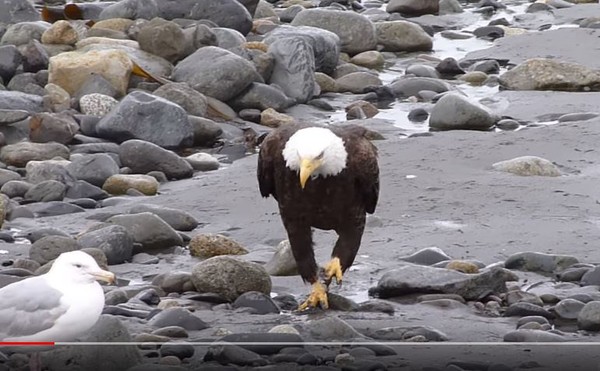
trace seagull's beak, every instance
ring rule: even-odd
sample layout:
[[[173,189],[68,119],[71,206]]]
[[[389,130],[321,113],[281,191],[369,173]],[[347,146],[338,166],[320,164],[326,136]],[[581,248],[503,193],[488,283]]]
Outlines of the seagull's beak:
[[[301,162],[299,175],[301,188],[304,189],[306,183],[308,179],[317,168],[321,165],[321,161],[314,159],[302,159]]]
[[[110,284],[114,284],[116,281],[116,276],[111,272],[103,270],[98,270],[100,271],[95,271],[91,273],[93,277],[97,280],[106,282]]]

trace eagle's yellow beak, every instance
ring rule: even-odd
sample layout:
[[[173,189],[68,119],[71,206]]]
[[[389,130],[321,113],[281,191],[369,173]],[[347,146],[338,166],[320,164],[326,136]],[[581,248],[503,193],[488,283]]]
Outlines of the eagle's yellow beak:
[[[94,277],[97,280],[106,282],[110,284],[114,284],[116,281],[116,276],[111,272],[109,272],[104,270],[101,270],[91,273]]]
[[[304,189],[306,183],[308,179],[317,168],[321,165],[321,161],[317,159],[302,159],[301,162],[299,175],[301,188]]]

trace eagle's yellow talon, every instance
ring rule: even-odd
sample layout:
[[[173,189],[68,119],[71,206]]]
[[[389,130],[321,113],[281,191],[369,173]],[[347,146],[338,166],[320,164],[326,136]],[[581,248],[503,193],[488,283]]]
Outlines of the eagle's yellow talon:
[[[324,309],[328,309],[328,304],[327,287],[323,284],[319,282],[315,282],[312,287],[312,291],[306,301],[297,308],[301,311],[311,307],[315,308],[320,305]]]
[[[339,258],[335,257],[324,267],[325,273],[325,280],[328,285],[332,280],[335,277],[337,284],[341,284],[342,280],[342,271],[340,262]]]

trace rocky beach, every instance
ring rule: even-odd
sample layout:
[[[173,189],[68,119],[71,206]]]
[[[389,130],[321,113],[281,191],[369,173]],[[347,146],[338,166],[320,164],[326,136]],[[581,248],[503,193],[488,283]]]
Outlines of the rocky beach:
[[[104,285],[106,304],[101,319],[80,344],[61,345],[42,353],[43,370],[416,370],[597,370],[600,360],[594,347],[600,340],[600,199],[600,107],[600,5],[596,2],[568,1],[348,0],[124,0],[116,2],[83,2],[7,0],[0,3],[0,191],[3,223],[0,232],[0,287],[45,272],[62,252],[84,250],[119,278],[116,285]],[[294,122],[336,125],[352,123],[366,127],[379,152],[381,191],[377,211],[369,216],[360,251],[342,286],[330,286],[330,310],[296,311],[310,290],[297,274],[275,199],[261,198],[256,178],[257,148],[270,129]],[[315,254],[321,265],[329,259],[336,234],[315,230]],[[28,353],[0,353],[0,370],[28,370]]]

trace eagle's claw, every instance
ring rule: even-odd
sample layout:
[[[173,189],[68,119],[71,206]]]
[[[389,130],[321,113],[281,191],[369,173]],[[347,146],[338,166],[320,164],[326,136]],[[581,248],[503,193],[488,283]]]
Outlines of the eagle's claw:
[[[323,284],[317,281],[313,285],[312,291],[306,301],[298,307],[298,310],[302,311],[309,308],[315,308],[320,305],[324,309],[328,309],[328,304],[327,287]]]
[[[325,282],[328,286],[331,282],[334,277],[335,277],[337,284],[341,286],[342,280],[342,276],[343,276],[340,262],[339,258],[335,257],[326,265],[324,269],[325,273]]]

